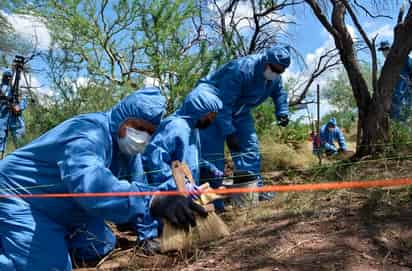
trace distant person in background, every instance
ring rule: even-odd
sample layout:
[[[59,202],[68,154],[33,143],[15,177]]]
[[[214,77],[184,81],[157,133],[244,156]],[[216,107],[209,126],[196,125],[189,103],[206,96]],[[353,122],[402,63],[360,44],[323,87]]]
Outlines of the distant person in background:
[[[409,55],[405,61],[403,69],[401,70],[400,77],[395,87],[392,97],[392,102],[390,115],[392,119],[400,121],[405,121],[409,117],[409,113],[412,109],[412,59]],[[382,52],[383,56],[386,58],[390,50],[391,46],[388,41],[382,41],[377,49]]]
[[[21,101],[17,104],[13,104],[12,100],[13,96],[11,85],[12,76],[12,72],[9,70],[7,70],[3,73],[0,88],[0,153],[3,154],[6,148],[8,136],[11,136],[16,149],[21,146],[21,140],[25,133],[25,127],[23,118],[22,113],[27,107],[27,102],[26,98],[21,99]]]
[[[337,125],[335,117],[328,121],[328,123],[322,126],[320,130],[320,150],[317,150],[314,141],[314,152],[319,151],[326,154],[328,156],[336,154],[340,152],[347,152],[347,148],[344,136],[342,132]],[[336,147],[335,142],[338,142],[339,148]]]

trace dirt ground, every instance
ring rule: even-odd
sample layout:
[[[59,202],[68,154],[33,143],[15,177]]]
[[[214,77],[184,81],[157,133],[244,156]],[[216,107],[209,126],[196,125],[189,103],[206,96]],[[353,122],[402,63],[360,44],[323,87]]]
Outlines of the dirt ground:
[[[297,211],[283,206],[293,194],[279,194],[274,201],[264,203],[254,209],[230,210],[222,216],[230,226],[232,233],[229,237],[212,243],[200,245],[193,253],[167,255],[145,256],[133,248],[134,238],[130,234],[118,233],[122,249],[119,249],[100,263],[98,267],[76,270],[237,270],[276,270],[281,271],[328,270],[412,270],[412,202],[410,198],[399,200],[398,190],[378,190],[374,191],[356,190],[356,191],[324,192],[310,196],[316,200],[316,207]]]

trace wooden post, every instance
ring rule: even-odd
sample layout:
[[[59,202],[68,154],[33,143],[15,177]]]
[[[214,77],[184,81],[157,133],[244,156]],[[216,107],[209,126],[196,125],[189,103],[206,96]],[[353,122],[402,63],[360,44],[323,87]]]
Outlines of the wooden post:
[[[320,140],[320,87],[318,83],[317,85],[317,115],[316,132],[317,140],[316,145]],[[322,163],[322,160],[320,148],[321,147],[320,144],[317,146],[318,150],[318,155],[319,165],[323,164]]]

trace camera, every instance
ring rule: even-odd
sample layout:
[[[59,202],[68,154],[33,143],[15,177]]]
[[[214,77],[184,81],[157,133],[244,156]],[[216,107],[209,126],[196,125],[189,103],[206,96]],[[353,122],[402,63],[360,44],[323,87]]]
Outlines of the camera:
[[[18,55],[16,55],[13,61],[13,65],[15,66],[16,70],[21,69],[23,69],[25,62],[25,57]]]

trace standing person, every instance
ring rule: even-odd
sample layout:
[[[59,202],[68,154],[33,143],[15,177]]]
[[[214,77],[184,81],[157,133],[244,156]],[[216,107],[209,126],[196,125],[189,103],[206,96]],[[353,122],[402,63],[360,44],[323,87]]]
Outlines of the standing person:
[[[108,220],[117,223],[124,223],[128,221],[143,221],[149,216],[168,219],[172,224],[182,227],[195,224],[194,212],[207,216],[204,209],[183,196],[133,196],[75,197],[25,198],[20,195],[43,194],[100,193],[153,191],[146,183],[115,177],[117,175],[131,172],[130,166],[139,153],[143,152],[165,109],[165,99],[158,89],[152,88],[135,92],[124,99],[107,112],[84,114],[65,121],[24,147],[17,150],[0,162],[0,194],[0,227],[0,271],[15,270],[21,271],[38,270],[73,270],[69,252],[77,259],[88,261],[98,259],[110,252],[115,246],[115,237],[104,221]],[[142,176],[144,172],[136,172],[135,177]]]
[[[25,133],[25,127],[22,112],[26,109],[27,101],[25,97],[17,104],[13,104],[13,95],[11,86],[12,74],[11,70],[6,70],[3,74],[0,89],[0,153],[4,153],[6,148],[7,142],[7,138],[11,135],[15,148],[18,148],[21,144],[21,140]]]
[[[347,151],[347,147],[346,145],[344,136],[342,132],[337,125],[336,119],[335,118],[331,118],[326,124],[321,127],[320,132],[320,144],[321,152],[325,152],[328,156],[336,154],[339,152],[345,152]],[[339,147],[338,149],[335,145],[335,141],[339,142],[338,143]]]
[[[199,181],[199,169],[201,166],[213,174],[217,169],[214,165],[205,161],[201,161],[201,149],[206,149],[210,146],[200,146],[199,130],[206,129],[213,121],[218,113],[222,108],[222,102],[217,96],[201,88],[199,88],[190,93],[184,100],[183,104],[176,111],[176,112],[161,122],[152,139],[147,147],[143,156],[143,162],[144,168],[147,174],[149,184],[156,185],[159,190],[167,191],[176,189],[171,166],[173,161],[178,161],[186,163],[189,167],[195,180]],[[147,254],[153,254],[160,251],[160,247],[154,236],[150,235],[143,236],[139,235],[143,248]],[[199,188],[189,182],[186,185],[186,191],[193,192]],[[151,224],[153,228],[157,225]]]
[[[412,110],[412,58],[408,56],[401,71],[399,79],[395,87],[392,97],[392,102],[390,115],[392,119],[396,120],[405,121],[409,114],[402,114],[402,111],[407,111],[407,112]],[[391,46],[388,41],[382,41],[379,45],[378,50],[382,52],[383,56],[386,58],[390,50]]]
[[[195,89],[200,88],[206,89],[220,98],[223,103],[223,110],[211,126],[200,133],[203,157],[210,162],[215,164],[220,171],[211,176],[208,171],[201,174],[203,178],[215,178],[211,184],[215,189],[222,184],[224,165],[224,142],[226,142],[231,152],[234,163],[235,169],[248,172],[257,176],[260,180],[258,186],[264,185],[259,174],[261,165],[258,139],[255,128],[251,110],[259,105],[270,96],[275,104],[275,114],[279,125],[286,127],[289,121],[288,114],[288,96],[283,86],[281,75],[290,64],[290,52],[288,46],[275,46],[257,54],[243,57],[229,62],[199,81]],[[215,205],[218,210],[223,210],[223,201]],[[260,199],[267,199],[270,195],[262,193]]]

